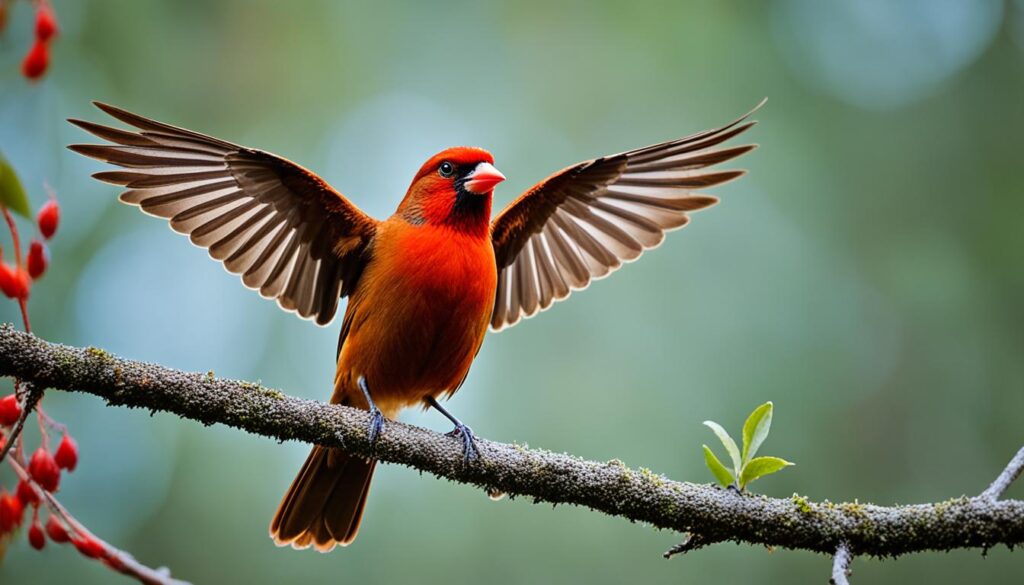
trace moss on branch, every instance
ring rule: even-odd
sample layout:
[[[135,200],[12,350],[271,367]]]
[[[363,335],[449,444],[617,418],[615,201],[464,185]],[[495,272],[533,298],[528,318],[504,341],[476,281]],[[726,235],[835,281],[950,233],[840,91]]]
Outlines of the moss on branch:
[[[167,412],[208,425],[218,423],[279,440],[293,440],[340,448],[387,462],[405,465],[446,479],[551,503],[576,505],[665,529],[700,535],[701,544],[730,541],[834,554],[842,545],[853,555],[893,556],[922,551],[1024,544],[1024,502],[984,496],[958,498],[936,503],[890,507],[865,504],[814,503],[799,495],[782,499],[738,492],[708,485],[674,481],[645,469],[633,470],[617,460],[602,462],[479,439],[480,462],[464,466],[460,440],[400,422],[390,422],[372,451],[367,440],[368,415],[364,411],[291,397],[256,383],[215,378],[211,373],[188,373],[153,364],[122,359],[96,348],[83,349],[50,343],[6,325],[0,327],[0,375],[15,376],[40,386],[97,395],[113,405]]]

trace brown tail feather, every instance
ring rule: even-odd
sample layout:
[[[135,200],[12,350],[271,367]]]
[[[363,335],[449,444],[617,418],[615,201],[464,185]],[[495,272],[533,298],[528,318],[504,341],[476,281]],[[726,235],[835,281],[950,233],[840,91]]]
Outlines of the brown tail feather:
[[[270,535],[278,546],[290,545],[296,548],[307,548],[311,545],[323,552],[331,551],[336,545],[347,546],[357,535],[376,461],[350,455],[342,451],[316,446],[312,451],[279,505],[270,526]]]

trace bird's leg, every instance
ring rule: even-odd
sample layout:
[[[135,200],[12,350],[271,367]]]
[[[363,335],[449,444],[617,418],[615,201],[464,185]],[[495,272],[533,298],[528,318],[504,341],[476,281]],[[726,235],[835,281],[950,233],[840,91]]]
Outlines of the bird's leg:
[[[364,377],[360,375],[356,381],[363,394],[368,404],[371,418],[368,433],[368,440],[372,448],[375,444],[384,426],[384,416],[372,399],[368,386]]]
[[[464,462],[468,463],[473,460],[479,457],[479,453],[475,443],[475,436],[471,428],[463,423],[444,408],[432,397],[428,396],[425,400],[432,407],[438,411],[453,423],[456,427],[446,435],[462,438],[464,453]]]

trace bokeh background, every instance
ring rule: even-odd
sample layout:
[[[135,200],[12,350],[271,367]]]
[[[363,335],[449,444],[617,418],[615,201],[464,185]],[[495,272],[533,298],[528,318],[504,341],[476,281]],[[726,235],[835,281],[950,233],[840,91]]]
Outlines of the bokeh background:
[[[0,45],[0,147],[21,175],[37,207],[44,199],[44,182],[55,187],[65,211],[49,274],[34,289],[31,308],[36,333],[55,341],[99,346],[124,356],[264,383],[294,395],[322,400],[329,394],[338,321],[323,329],[280,312],[158,221],[116,202],[116,189],[88,178],[102,166],[63,149],[87,138],[64,118],[104,119],[88,102],[96,98],[166,121],[284,155],[314,169],[375,217],[388,216],[421,162],[441,148],[461,143],[488,147],[509,179],[495,195],[500,206],[541,177],[575,161],[681,136],[731,119],[769,96],[749,139],[763,146],[740,162],[750,175],[715,192],[724,200],[641,260],[536,318],[488,339],[470,377],[449,406],[484,437],[647,467],[675,479],[710,482],[699,445],[715,439],[700,422],[710,418],[736,430],[754,405],[775,401],[775,426],[764,450],[798,464],[753,486],[764,494],[892,503],[927,502],[981,491],[1024,440],[1024,2],[989,0],[703,1],[653,3],[451,2],[54,1],[62,29],[46,79],[35,85],[18,76],[18,62],[30,43],[31,6],[17,1]],[[379,468],[360,538],[352,548],[326,555],[275,548],[266,535],[266,523],[308,449],[158,414],[107,408],[94,397],[53,392],[45,400],[52,415],[70,426],[81,445],[81,468],[63,482],[61,497],[98,535],[195,583],[349,582],[370,583],[824,583],[831,559],[818,555],[725,544],[667,562],[659,555],[681,537],[572,507],[535,506],[524,500],[491,502],[479,491],[392,466]],[[984,557],[977,551],[917,555],[896,561],[855,560],[856,581],[866,583],[1014,583],[1024,577],[1024,556],[997,547]],[[109,583],[118,578],[62,546],[35,553],[19,539],[0,568],[2,583]],[[449,427],[436,413],[413,413],[406,420],[441,430]],[[17,321],[14,306],[0,303],[0,319]]]

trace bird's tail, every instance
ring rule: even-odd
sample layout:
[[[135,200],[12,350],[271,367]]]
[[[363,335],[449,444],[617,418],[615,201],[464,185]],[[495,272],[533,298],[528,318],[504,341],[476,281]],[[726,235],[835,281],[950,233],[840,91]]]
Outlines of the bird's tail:
[[[354,456],[337,449],[315,446],[279,505],[270,526],[270,535],[278,546],[290,545],[294,548],[303,549],[312,545],[321,552],[328,552],[337,545],[346,546],[353,542],[358,532],[376,461]]]

